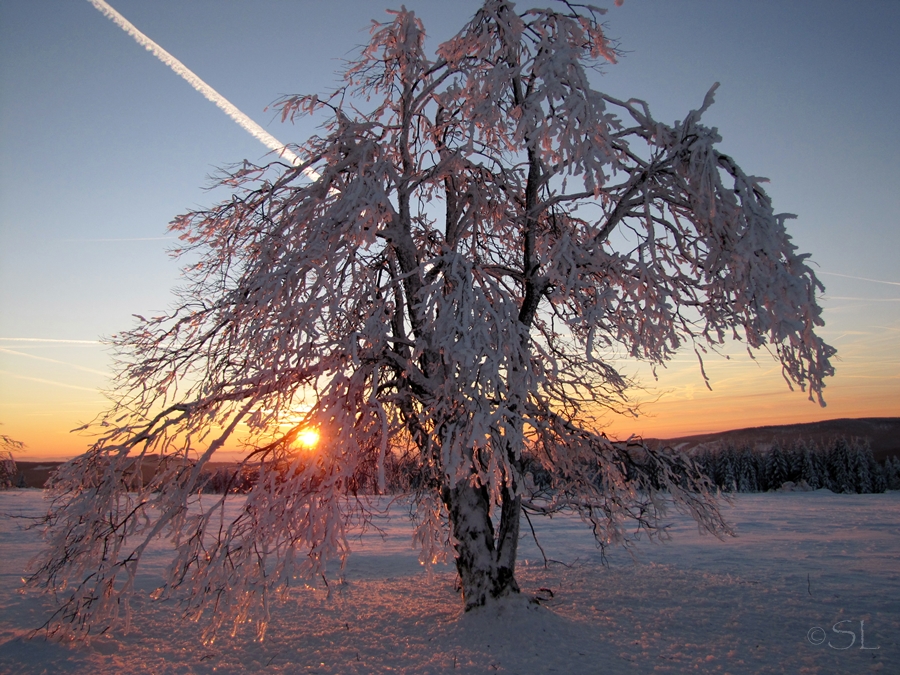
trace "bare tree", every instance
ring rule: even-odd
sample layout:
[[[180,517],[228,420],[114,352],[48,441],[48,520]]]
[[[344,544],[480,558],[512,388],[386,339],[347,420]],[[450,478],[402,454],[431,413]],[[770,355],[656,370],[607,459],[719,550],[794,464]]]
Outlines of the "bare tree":
[[[270,597],[285,593],[293,575],[326,573],[328,561],[348,553],[347,529],[368,517],[359,485],[385,486],[385,465],[404,466],[414,478],[416,537],[428,562],[452,547],[467,609],[518,593],[515,568],[521,511],[581,513],[601,545],[626,542],[634,532],[656,533],[667,502],[689,511],[707,531],[728,532],[707,480],[683,454],[611,442],[597,429],[599,411],[628,409],[627,381],[611,363],[616,350],[659,365],[687,346],[700,354],[731,338],[774,351],[786,377],[820,401],[833,350],[814,334],[822,322],[814,294],[823,287],[793,245],[758,180],[716,149],[720,135],[700,122],[714,95],[672,127],[655,120],[643,100],[619,101],[592,88],[591,65],[616,58],[598,20],[600,9],[563,2],[558,10],[517,11],[506,0],[488,0],[457,35],[426,56],[423,27],[411,11],[395,11],[389,23],[374,25],[370,42],[344,72],[345,86],[328,96],[295,96],[279,102],[284,118],[325,113],[324,131],[296,149],[301,166],[245,164],[222,178],[235,194],[228,202],[174,220],[188,265],[178,308],[115,338],[122,362],[114,406],[102,420],[96,445],[59,471],[49,522],[49,548],[31,582],[57,592],[61,603],[49,626],[80,634],[105,628],[127,604],[143,550],[159,534],[174,540],[174,559],[158,598],[178,594],[192,617],[210,611],[209,629],[254,617],[264,631]],[[225,497],[199,496],[201,470],[236,433],[245,424],[246,460],[256,477],[241,509],[229,513]],[[322,439],[313,452],[297,451],[297,435],[312,427]],[[135,462],[159,464],[146,484],[129,483]]]

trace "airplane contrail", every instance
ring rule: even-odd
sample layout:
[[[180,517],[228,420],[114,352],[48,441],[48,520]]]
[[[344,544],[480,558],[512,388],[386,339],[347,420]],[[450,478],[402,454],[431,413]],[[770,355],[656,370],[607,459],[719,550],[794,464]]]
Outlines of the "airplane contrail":
[[[50,358],[38,356],[33,354],[26,353],[0,347],[0,353],[6,353],[18,356],[56,364],[65,365],[78,370],[81,371],[108,377],[111,373],[97,370]]]
[[[0,370],[0,374],[12,377],[17,379],[42,383],[64,388],[87,391],[97,393],[97,388],[92,388],[73,385],[46,379],[20,375],[6,371]]]
[[[104,0],[88,0],[92,5],[122,29],[137,42],[191,85],[197,91],[220,108],[240,126],[267,147],[295,166],[301,163],[300,158],[274,137],[210,86],[180,61],[139,30]],[[319,174],[308,167],[304,172],[311,180],[318,180]]]
[[[151,241],[172,240],[176,240],[178,237],[170,236],[162,237],[141,237],[119,238],[87,238],[65,239],[58,239],[53,241],[71,243],[109,243],[132,242]]]
[[[81,344],[94,344],[98,345],[102,344],[99,340],[94,340],[57,339],[37,338],[8,337],[0,337],[0,341],[25,342],[52,343]]]
[[[868,278],[837,273],[824,271],[821,271],[817,273],[820,274],[845,278],[865,281],[887,285],[900,286],[900,282],[895,282]]]

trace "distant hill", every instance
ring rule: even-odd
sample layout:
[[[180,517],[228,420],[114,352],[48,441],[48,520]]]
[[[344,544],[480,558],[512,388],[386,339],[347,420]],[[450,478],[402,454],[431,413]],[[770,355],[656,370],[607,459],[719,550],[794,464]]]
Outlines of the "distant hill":
[[[754,446],[758,444],[770,445],[774,442],[789,445],[794,441],[801,440],[824,442],[839,437],[869,439],[876,461],[883,462],[887,456],[900,456],[900,417],[840,419],[801,424],[755,427],[708,434],[681,437],[672,439],[644,439],[650,445],[683,445],[688,450],[704,445],[720,442]],[[42,487],[51,473],[62,462],[40,462],[16,461],[18,470],[24,477],[26,487]],[[229,465],[226,463],[210,463],[210,468]],[[143,468],[152,471],[151,464]],[[145,480],[149,480],[149,475],[145,475]]]
[[[742,445],[770,444],[774,442],[789,444],[796,440],[825,441],[839,437],[869,439],[875,459],[880,462],[892,455],[900,456],[900,416],[887,418],[873,418],[837,419],[803,424],[781,425],[747,428],[715,433],[681,437],[672,439],[645,439],[648,443],[666,445],[683,444],[687,450],[703,445],[720,442]]]
[[[16,465],[18,472],[18,476],[21,476],[19,487],[38,488],[43,488],[50,476],[63,462],[59,461],[38,461],[16,460]],[[153,460],[159,458],[155,455],[150,455],[145,458],[145,463],[142,467],[143,480],[147,482],[152,479],[153,471]],[[211,470],[230,465],[226,462],[209,462],[206,466]]]
[[[16,487],[38,488],[43,488],[52,472],[56,470],[63,462],[57,461],[24,461],[16,460],[17,475],[15,483]]]

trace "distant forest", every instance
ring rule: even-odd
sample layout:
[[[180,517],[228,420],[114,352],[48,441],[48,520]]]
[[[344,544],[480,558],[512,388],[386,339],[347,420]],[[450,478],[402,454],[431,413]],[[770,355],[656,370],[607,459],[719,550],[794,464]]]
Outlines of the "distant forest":
[[[781,489],[818,489],[825,488],[837,493],[874,493],[900,489],[900,457],[888,456],[882,464],[874,459],[870,443],[866,440],[839,438],[830,442],[818,441],[796,441],[787,447],[777,443],[765,448],[724,442],[717,447],[702,447],[695,451],[694,458],[700,468],[721,490],[729,492],[762,492]]]
[[[889,489],[900,490],[900,457],[890,456],[882,463],[875,460],[868,440],[842,437],[829,441],[796,441],[787,446],[778,443],[749,445],[724,442],[698,447],[687,453],[704,473],[723,491],[748,493],[775,490],[812,490],[825,488],[837,493],[879,493]],[[203,491],[211,493],[244,493],[253,488],[258,476],[258,469],[253,466],[220,465],[205,472]],[[402,493],[417,487],[424,478],[419,474],[421,469],[411,460],[391,455],[386,464],[386,488],[389,493]],[[525,459],[531,479],[538,487],[550,485],[549,475],[544,467],[533,460]],[[349,492],[363,494],[376,492],[371,472],[362,472],[355,484],[348,486]]]
[[[775,490],[812,490],[826,488],[836,493],[878,493],[887,490],[900,490],[900,457],[897,453],[900,418],[869,418],[853,420],[835,420],[823,423],[737,430],[721,434],[650,442],[675,448],[689,457],[722,491],[748,493]],[[213,463],[203,471],[202,491],[210,493],[245,493],[252,489],[259,475],[259,466]],[[60,462],[14,461],[10,453],[6,453],[0,462],[0,487],[43,488]],[[385,465],[387,492],[400,493],[417,488],[423,479],[421,470],[412,459],[391,455]],[[362,494],[376,492],[371,471],[363,471],[353,484],[347,486],[350,492]],[[545,468],[526,458],[531,480],[539,487],[549,487],[552,481]],[[156,468],[152,457],[147,457],[136,470],[135,480],[151,481]],[[865,436],[832,434],[837,429],[865,432]]]

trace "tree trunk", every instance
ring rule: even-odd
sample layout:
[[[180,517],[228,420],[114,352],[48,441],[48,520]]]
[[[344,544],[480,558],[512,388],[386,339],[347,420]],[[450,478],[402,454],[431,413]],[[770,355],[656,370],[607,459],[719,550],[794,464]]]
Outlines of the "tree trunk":
[[[485,486],[475,487],[466,483],[443,489],[445,503],[448,508],[454,541],[456,564],[463,593],[466,611],[488,604],[492,600],[519,593],[519,588],[514,576],[522,498],[513,495],[511,491],[504,489],[499,535],[495,543],[493,524],[490,517],[490,497]]]

